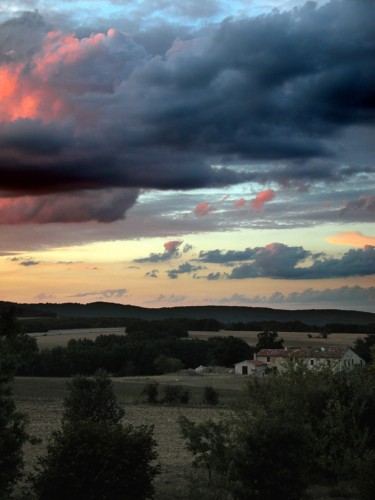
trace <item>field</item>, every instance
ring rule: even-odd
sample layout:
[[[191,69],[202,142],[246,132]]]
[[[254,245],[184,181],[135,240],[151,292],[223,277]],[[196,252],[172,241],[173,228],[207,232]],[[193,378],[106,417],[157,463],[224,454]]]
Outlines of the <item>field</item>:
[[[161,473],[155,481],[157,492],[156,500],[177,499],[176,484],[180,484],[179,489],[186,491],[189,486],[189,478],[193,471],[191,466],[192,456],[185,448],[184,443],[179,434],[178,418],[183,415],[196,421],[218,418],[222,414],[228,414],[230,405],[242,392],[246,380],[236,376],[211,374],[202,376],[182,376],[176,374],[153,377],[134,377],[113,379],[115,391],[119,402],[125,410],[125,421],[135,425],[145,424],[154,426],[154,436],[158,444],[157,448]],[[15,381],[15,398],[18,410],[28,413],[30,422],[28,429],[31,435],[43,439],[42,443],[34,446],[26,445],[25,454],[27,471],[32,471],[37,456],[44,453],[48,435],[59,428],[63,399],[66,393],[66,383],[68,379],[58,378],[37,378],[17,377]],[[165,384],[182,385],[189,388],[192,394],[191,400],[187,406],[147,405],[141,395],[144,385],[152,380],[160,383],[160,390]],[[202,404],[203,388],[207,385],[212,386],[219,391],[220,403],[218,407],[210,407]]]
[[[57,330],[51,330],[47,333],[38,333],[32,334],[37,340],[38,348],[50,348],[58,346],[66,346],[70,339],[87,338],[93,340],[100,335],[116,334],[118,335],[125,334],[125,328],[89,328],[87,329]],[[280,332],[279,336],[283,338],[286,347],[304,347],[324,344],[325,345],[344,345],[353,346],[357,338],[365,337],[367,334],[349,333],[331,333],[326,340],[319,337],[319,333],[295,332]],[[250,345],[255,345],[258,341],[257,337],[258,331],[235,331],[221,330],[217,332],[205,331],[189,331],[189,337],[205,340],[214,336],[219,337],[234,336],[242,339]]]
[[[230,416],[231,407],[242,395],[246,385],[246,378],[225,374],[211,374],[200,376],[189,376],[178,373],[153,377],[130,377],[113,379],[114,389],[119,402],[126,412],[124,420],[134,425],[146,424],[154,426],[154,436],[157,443],[158,463],[160,467],[160,474],[155,480],[156,495],[154,500],[192,500],[199,496],[203,499],[199,486],[204,480],[204,472],[199,473],[191,467],[192,456],[186,449],[179,432],[178,418],[183,415],[197,422],[209,419],[217,420],[221,416]],[[33,446],[28,444],[25,448],[26,471],[31,472],[36,462],[36,457],[44,454],[48,436],[54,430],[59,429],[63,399],[66,393],[66,383],[68,379],[58,378],[38,378],[16,377],[14,391],[17,408],[28,414],[30,423],[28,429],[30,434],[41,439],[41,443]],[[158,381],[161,389],[165,384],[181,385],[190,389],[192,396],[188,405],[172,406],[146,404],[141,394],[144,386],[151,381]],[[359,500],[351,483],[341,483],[334,486],[313,486],[308,489],[306,500],[328,500],[333,497],[351,500]],[[220,406],[212,407],[202,404],[202,395],[204,386],[212,386],[219,392]]]

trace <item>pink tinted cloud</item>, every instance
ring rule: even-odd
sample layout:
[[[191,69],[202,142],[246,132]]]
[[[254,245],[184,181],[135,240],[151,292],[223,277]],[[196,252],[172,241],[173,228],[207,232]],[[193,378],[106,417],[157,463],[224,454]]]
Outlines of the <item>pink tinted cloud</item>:
[[[269,202],[273,200],[276,196],[276,192],[272,189],[268,189],[261,192],[251,201],[251,205],[256,211],[260,211],[264,208],[264,204]]]
[[[343,232],[337,233],[326,238],[329,243],[337,245],[345,245],[359,247],[364,247],[368,245],[375,246],[375,237],[371,236],[367,236],[362,233],[357,231],[351,232]]]
[[[89,111],[89,106],[82,102],[78,103],[72,96],[80,96],[88,93],[97,92],[107,94],[113,91],[120,82],[129,75],[136,61],[141,61],[144,56],[144,49],[137,45],[127,35],[111,28],[106,34],[98,33],[86,38],[78,39],[72,33],[50,32],[44,37],[41,49],[28,62],[11,62],[0,64],[0,122],[10,122],[19,119],[39,119],[45,122],[71,117],[81,123],[89,123],[88,118],[97,120],[98,116]]]
[[[234,206],[237,208],[241,208],[242,207],[246,204],[246,200],[244,198],[240,198],[240,199],[234,202]]]
[[[164,247],[167,252],[171,254],[176,253],[182,242],[181,240],[172,240],[164,243]]]
[[[202,202],[195,206],[194,213],[199,216],[205,216],[207,215],[214,210],[214,207],[207,202]]]

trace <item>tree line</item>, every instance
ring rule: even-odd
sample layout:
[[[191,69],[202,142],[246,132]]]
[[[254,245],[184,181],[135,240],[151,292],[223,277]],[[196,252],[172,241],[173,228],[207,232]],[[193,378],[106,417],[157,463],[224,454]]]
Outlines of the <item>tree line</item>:
[[[252,358],[254,349],[241,340],[233,337],[220,338],[215,336],[207,340],[189,339],[187,330],[174,321],[146,321],[138,320],[129,324],[126,335],[100,335],[94,340],[84,338],[70,340],[66,347],[58,347],[39,349],[35,338],[23,333],[17,333],[17,327],[9,322],[7,329],[2,332],[7,334],[0,338],[0,348],[17,359],[17,375],[36,376],[70,376],[76,374],[92,375],[100,368],[118,376],[135,375],[153,375],[177,371],[184,368],[195,368],[201,365],[217,365],[231,367],[238,361]]]

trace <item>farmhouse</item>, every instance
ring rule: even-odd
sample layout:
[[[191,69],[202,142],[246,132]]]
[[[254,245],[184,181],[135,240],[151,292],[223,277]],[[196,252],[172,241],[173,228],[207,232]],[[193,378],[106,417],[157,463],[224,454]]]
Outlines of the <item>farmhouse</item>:
[[[235,364],[235,374],[242,375],[254,375],[262,377],[265,375],[265,371],[267,367],[267,363],[264,362],[257,359],[252,360],[246,360]]]
[[[310,368],[325,365],[329,365],[334,369],[338,371],[345,370],[349,370],[357,366],[365,366],[365,361],[358,356],[350,347],[340,346],[328,346],[324,347],[304,348],[297,349],[295,348],[273,349],[263,349],[258,352],[256,356],[256,360],[266,364],[267,368],[273,368],[283,372],[287,364],[287,360],[303,360],[306,365]]]

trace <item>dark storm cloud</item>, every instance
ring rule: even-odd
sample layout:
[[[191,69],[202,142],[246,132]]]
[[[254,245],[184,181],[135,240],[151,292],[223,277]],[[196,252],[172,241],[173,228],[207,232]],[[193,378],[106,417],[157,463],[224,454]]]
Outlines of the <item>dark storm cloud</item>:
[[[26,196],[0,199],[1,208],[0,217],[0,224],[6,225],[29,224],[64,223],[75,223],[93,221],[107,223],[124,218],[125,212],[134,205],[138,195],[138,189],[109,189],[97,192],[93,191],[80,191],[39,196]]]
[[[371,246],[366,246],[362,249],[352,249],[347,252],[340,258],[336,258],[326,257],[321,254],[314,254],[305,250],[301,247],[291,247],[278,243],[274,243],[262,248],[255,248],[256,253],[252,261],[233,268],[231,272],[226,275],[227,279],[241,279],[263,277],[275,279],[319,279],[340,278],[354,276],[363,276],[375,274],[375,247]],[[307,261],[308,258],[313,260],[313,264]]]
[[[276,12],[255,18],[229,19],[204,31],[196,38],[176,39],[163,56],[151,55],[132,37],[115,30],[81,39],[67,33],[58,33],[58,26],[46,37],[46,24],[40,16],[33,14],[0,25],[0,41],[6,40],[6,47],[2,49],[0,69],[9,80],[0,112],[0,179],[0,191],[5,195],[36,195],[60,192],[122,188],[184,189],[234,184],[248,180],[287,182],[336,181],[354,176],[361,171],[360,167],[339,164],[329,143],[348,126],[373,123],[375,89],[373,20],[375,16],[375,2],[347,0],[331,2],[319,8],[310,3],[289,12]],[[121,218],[131,204],[125,203],[114,217]],[[267,170],[256,166],[254,162],[269,162]]]

